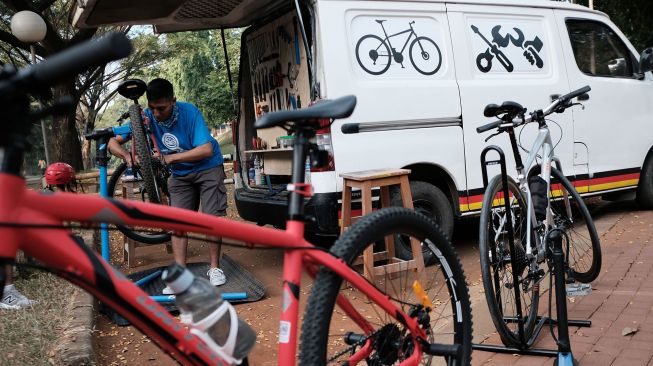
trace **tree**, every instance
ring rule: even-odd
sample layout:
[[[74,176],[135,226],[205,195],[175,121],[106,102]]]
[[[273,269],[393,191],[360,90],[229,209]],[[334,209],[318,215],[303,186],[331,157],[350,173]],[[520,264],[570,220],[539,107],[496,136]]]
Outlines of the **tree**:
[[[44,19],[47,27],[47,32],[44,40],[35,46],[35,54],[43,58],[90,39],[96,35],[98,28],[76,29],[68,22],[68,13],[76,3],[74,0],[1,0],[0,5],[0,48],[2,52],[2,61],[11,63],[17,66],[21,66],[27,63],[29,51],[29,45],[22,43],[10,33],[10,19],[17,11],[28,10],[37,13]],[[82,161],[79,134],[76,127],[75,113],[71,112],[68,116],[55,116],[52,123],[57,127],[49,129],[50,135],[48,139],[51,156],[54,161],[65,161],[77,169],[82,168]],[[76,85],[76,78],[69,78],[53,88],[54,101],[66,95],[71,95],[77,103],[83,91],[82,87],[91,85],[93,77],[99,74],[96,69],[88,72],[84,82],[80,85]]]
[[[160,62],[161,58],[166,58],[168,54],[166,45],[159,41],[159,37],[152,34],[139,32],[131,38],[134,50],[130,56],[98,70],[100,74],[94,78],[93,83],[85,89],[81,97],[77,115],[77,126],[82,131],[95,129],[97,118],[112,101],[116,95],[118,82],[129,78],[139,73],[145,68]],[[84,162],[84,167],[87,169],[93,166],[90,142],[84,139],[82,143],[82,155]],[[122,112],[118,112],[114,117],[114,121]]]

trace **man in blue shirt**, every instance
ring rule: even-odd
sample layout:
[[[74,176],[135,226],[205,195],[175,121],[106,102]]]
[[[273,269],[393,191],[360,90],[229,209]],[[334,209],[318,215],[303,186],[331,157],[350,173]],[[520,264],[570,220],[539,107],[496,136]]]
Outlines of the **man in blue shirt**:
[[[175,97],[172,84],[164,79],[156,78],[147,85],[148,107],[145,111],[161,154],[173,174],[168,181],[171,206],[198,211],[201,202],[202,212],[219,216],[226,216],[227,202],[223,159],[218,142],[211,136],[199,109],[190,103],[178,102]],[[226,281],[223,271],[219,269],[220,244],[210,244],[211,267],[207,275],[214,286],[223,285]],[[186,265],[188,238],[173,236],[172,241],[174,260],[181,265]],[[131,165],[131,154],[120,145],[128,140],[128,136],[118,136],[108,142],[109,151],[114,155],[121,158]],[[167,286],[163,294],[172,293]]]

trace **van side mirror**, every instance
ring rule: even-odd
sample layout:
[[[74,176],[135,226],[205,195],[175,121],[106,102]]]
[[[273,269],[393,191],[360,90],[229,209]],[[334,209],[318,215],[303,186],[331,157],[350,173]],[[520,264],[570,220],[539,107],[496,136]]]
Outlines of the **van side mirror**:
[[[640,58],[639,67],[639,72],[642,74],[647,73],[645,72],[653,71],[653,47],[649,47],[643,51]]]

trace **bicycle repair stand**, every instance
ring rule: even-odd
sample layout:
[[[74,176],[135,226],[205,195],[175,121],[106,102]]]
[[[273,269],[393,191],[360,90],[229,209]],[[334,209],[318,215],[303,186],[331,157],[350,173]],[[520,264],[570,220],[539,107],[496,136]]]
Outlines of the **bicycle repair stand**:
[[[550,317],[538,316],[536,325],[530,338],[526,341],[524,333],[524,319],[521,308],[520,293],[518,286],[514,286],[517,317],[504,317],[504,321],[518,324],[519,337],[523,347],[517,348],[495,345],[473,344],[472,349],[481,351],[536,356],[557,357],[553,365],[564,366],[573,366],[578,364],[573,357],[569,335],[568,326],[591,327],[591,320],[568,320],[566,297],[566,267],[562,245],[562,237],[559,230],[552,230],[551,234],[545,239],[550,241],[548,247],[552,249],[552,258],[555,289],[557,320]],[[512,222],[506,166],[505,155],[500,147],[493,145],[485,148],[481,154],[481,162],[484,187],[487,188],[488,182],[487,166],[500,164],[503,189],[504,205],[507,222]],[[546,324],[558,326],[557,350],[531,348]],[[515,253],[514,231],[512,225],[506,225],[508,235],[510,252]],[[491,151],[495,151],[499,156],[498,160],[486,160],[486,156]],[[511,255],[511,267],[517,269],[516,256]],[[518,273],[513,272],[513,284],[518,282]]]

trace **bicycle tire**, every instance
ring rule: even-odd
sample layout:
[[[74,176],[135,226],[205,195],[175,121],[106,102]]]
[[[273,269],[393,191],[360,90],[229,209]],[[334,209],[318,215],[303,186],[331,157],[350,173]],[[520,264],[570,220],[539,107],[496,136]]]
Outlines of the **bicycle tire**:
[[[563,239],[563,250],[571,271],[570,275],[579,282],[588,283],[596,279],[599,275],[602,263],[602,257],[600,245],[600,240],[595,226],[588,209],[584,201],[568,179],[558,170],[552,167],[551,170],[551,176],[561,184],[570,197],[572,216],[570,219],[564,206],[564,200],[559,199],[551,202],[551,208],[553,212],[556,226],[562,225],[565,231],[567,240]],[[587,256],[591,250],[592,256],[591,260],[588,260]],[[552,189],[556,186],[552,183]],[[576,219],[581,218],[582,222]],[[590,243],[586,242],[589,238]]]
[[[386,42],[382,39],[375,35],[369,34],[360,38],[356,45],[355,52],[358,63],[367,73],[374,75],[380,75],[386,72],[389,68],[391,64],[392,56],[390,49]],[[378,40],[379,46],[375,49],[370,49],[367,56],[376,64],[377,58],[381,56],[387,56],[387,64],[379,71],[375,71],[371,70],[365,66],[361,59],[360,51],[360,47],[364,40],[371,39],[369,38]],[[384,55],[377,52],[378,48],[382,46],[385,47],[386,54]],[[373,53],[377,53],[375,58]]]
[[[410,235],[426,242],[436,252],[437,264],[426,268],[428,283],[422,284],[426,292],[442,290],[439,297],[430,297],[435,306],[429,314],[429,342],[434,343],[446,340],[448,344],[459,345],[459,358],[447,360],[453,365],[468,365],[471,361],[472,329],[472,316],[468,289],[459,259],[448,239],[432,220],[412,210],[396,207],[380,209],[362,218],[349,228],[333,246],[330,252],[351,265],[367,246],[389,236],[400,235]],[[341,334],[349,331],[370,339],[373,349],[367,357],[368,364],[390,365],[400,361],[411,355],[412,337],[399,321],[394,318],[395,314],[387,314],[357,289],[341,289],[342,278],[328,268],[321,268],[316,276],[303,319],[300,348],[300,365],[344,364],[338,358],[344,343],[330,338],[331,333]],[[374,284],[394,303],[408,314],[408,309],[415,304],[415,295],[412,290],[406,292],[410,276],[401,277],[394,273],[392,277],[382,279]],[[346,313],[335,307],[337,295],[349,297],[359,316],[364,316],[375,329],[367,332],[361,330],[353,319],[347,317]],[[423,354],[422,363],[433,364],[435,356]],[[380,319],[371,319],[375,314]],[[410,271],[401,274],[414,273]],[[397,298],[401,295],[407,298]]]
[[[140,106],[136,104],[132,104],[129,108],[129,112],[131,124],[131,128],[134,146],[139,159],[139,169],[142,175],[144,187],[148,195],[149,202],[154,203],[161,203],[158,194],[151,194],[151,192],[158,192],[152,167],[152,152],[149,147],[147,140],[149,138],[145,131],[145,127],[142,120]]]
[[[419,36],[414,39],[411,43],[409,50],[409,58],[414,68],[419,72],[424,75],[432,75],[438,72],[441,67],[442,63],[442,55],[440,49],[436,43],[432,39],[423,36]],[[416,44],[420,44],[420,48],[421,50],[420,54],[424,55],[424,51],[421,45],[420,41],[424,41],[430,43],[434,46],[438,56],[438,60],[437,65],[433,71],[427,71],[423,70],[419,67],[417,65],[414,60],[413,55],[413,48]],[[427,51],[425,55],[430,55]]]
[[[171,239],[171,234],[168,232],[160,232],[162,231],[152,232],[134,229],[123,225],[117,225],[117,227],[124,235],[133,240],[146,244],[159,244],[167,242]],[[123,175],[128,167],[128,165],[123,162],[113,172],[107,185],[108,195],[111,198],[115,197],[115,193],[118,182],[122,181]],[[159,186],[161,186],[165,195],[169,197],[166,187],[162,184],[166,182],[160,182]],[[160,177],[160,179],[165,179],[164,177]],[[140,196],[144,198],[144,195]]]
[[[528,264],[523,245],[525,241],[526,215],[520,214],[527,211],[527,204],[518,186],[512,178],[508,177],[508,184],[509,192],[515,197],[518,211],[511,209],[515,242],[516,261],[521,266],[517,268],[519,283],[515,285],[513,277],[512,254],[509,247],[507,234],[501,226],[501,219],[506,216],[503,204],[503,185],[502,178],[499,174],[491,180],[486,189],[481,211],[479,237],[480,264],[486,299],[491,317],[497,331],[506,346],[521,348],[525,346],[525,342],[529,340],[535,328],[537,321],[538,306],[540,293],[538,283],[530,284],[523,274],[528,271]],[[519,303],[522,310],[523,328],[523,341],[519,334],[519,324],[507,318],[518,316],[515,288],[520,290]],[[498,240],[494,240],[498,233],[504,233]],[[492,207],[496,199],[500,205]],[[534,240],[535,231],[531,235]],[[528,286],[524,292],[524,285]],[[503,211],[505,216],[500,216]]]

